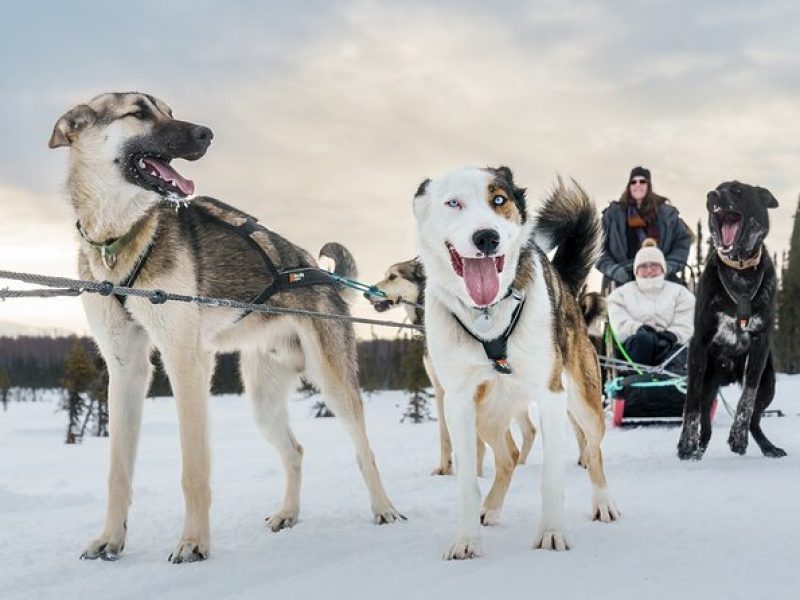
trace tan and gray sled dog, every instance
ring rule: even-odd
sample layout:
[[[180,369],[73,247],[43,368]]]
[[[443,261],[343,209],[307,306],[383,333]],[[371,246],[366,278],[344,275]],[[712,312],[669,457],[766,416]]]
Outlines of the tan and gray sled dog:
[[[114,560],[124,548],[133,472],[144,398],[151,375],[150,354],[153,346],[159,349],[175,395],[179,418],[185,515],[184,528],[169,559],[174,563],[206,559],[209,552],[210,465],[207,414],[207,401],[215,351],[240,351],[242,379],[263,435],[278,450],[287,475],[282,507],[266,520],[273,532],[293,525],[298,518],[302,449],[288,423],[287,397],[300,371],[317,383],[353,441],[359,465],[368,489],[375,521],[382,524],[401,518],[384,490],[367,437],[357,378],[355,341],[352,326],[338,322],[240,312],[180,303],[153,304],[145,298],[84,295],[84,307],[93,334],[108,366],[111,451],[106,520],[102,533],[85,548],[82,558]],[[194,184],[177,173],[169,161],[177,159],[197,160],[204,155],[213,137],[209,128],[174,119],[170,108],[159,99],[140,93],[103,94],[66,112],[56,123],[49,146],[70,148],[68,188],[81,235],[79,267],[81,277],[179,293],[254,301],[271,287],[270,305],[344,314],[348,308],[338,290],[327,284],[288,291],[276,285],[278,271],[317,265],[311,255],[255,222],[254,218],[211,198],[196,198],[177,211],[175,203],[194,194]],[[327,255],[337,264],[337,272],[353,277],[356,269],[349,252],[338,244],[327,244]]]
[[[420,308],[424,302],[424,293],[426,280],[422,263],[416,258],[391,265],[380,282],[374,285],[386,294],[385,298],[369,296],[370,301],[377,312],[383,312],[392,307],[402,305],[405,309],[409,320],[415,324],[423,325],[424,311]],[[440,465],[432,470],[431,475],[452,475],[452,443],[445,419],[443,404],[444,391],[435,373],[427,348],[423,356],[423,365],[434,389],[440,438]],[[536,431],[525,406],[523,411],[514,418],[522,435],[522,446],[518,449],[510,431],[506,435],[507,446],[515,464],[525,464],[535,439]],[[482,477],[485,452],[485,442],[478,437],[477,442],[477,474]]]
[[[583,439],[582,458],[587,467],[592,485],[592,517],[608,523],[620,516],[607,490],[600,445],[604,432],[599,365],[576,297],[594,263],[602,237],[595,207],[578,186],[568,187],[560,182],[533,220],[526,207],[525,190],[515,186],[510,169],[465,167],[421,184],[414,198],[414,211],[418,224],[418,246],[427,277],[425,308],[426,337],[433,366],[445,391],[444,409],[453,444],[459,485],[460,523],[457,537],[444,556],[455,560],[480,555],[480,525],[496,523],[514,467],[503,440],[512,418],[531,402],[538,403],[543,443],[542,514],[533,547],[558,550],[568,549],[564,505],[564,431],[568,411]],[[492,446],[496,464],[495,482],[482,504],[477,480],[475,434],[476,421],[482,438]],[[544,253],[558,247],[551,263]]]

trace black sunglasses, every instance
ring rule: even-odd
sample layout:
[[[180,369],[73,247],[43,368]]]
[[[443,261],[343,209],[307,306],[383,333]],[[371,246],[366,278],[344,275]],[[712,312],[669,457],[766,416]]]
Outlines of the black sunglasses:
[[[630,182],[631,185],[636,184],[647,184],[648,182],[649,181],[643,178],[638,178],[636,179],[632,179]]]

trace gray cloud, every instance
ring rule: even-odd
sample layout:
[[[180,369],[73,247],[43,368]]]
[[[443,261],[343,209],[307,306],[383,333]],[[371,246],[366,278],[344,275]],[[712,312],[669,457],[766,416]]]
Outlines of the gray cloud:
[[[285,5],[170,3],[165,9],[152,2],[98,12],[100,4],[71,5],[48,15],[19,7],[17,35],[0,42],[0,51],[20,57],[0,81],[0,124],[8,141],[0,151],[0,186],[25,190],[40,219],[71,228],[65,207],[52,209],[65,168],[65,154],[45,149],[51,123],[70,105],[106,89],[146,89],[167,100],[180,117],[208,124],[217,136],[204,161],[180,166],[205,194],[214,195],[258,215],[265,224],[313,251],[330,238],[345,242],[356,254],[364,280],[376,280],[389,263],[414,255],[410,197],[421,179],[460,164],[509,164],[536,200],[559,173],[576,177],[602,205],[619,195],[631,166],[644,163],[653,170],[656,189],[671,198],[693,226],[702,217],[705,193],[721,181],[734,178],[770,187],[781,202],[769,241],[774,249],[787,247],[798,188],[794,175],[799,156],[800,122],[797,118],[798,9],[791,3],[596,3],[532,2],[528,3],[394,3],[354,2],[329,8],[329,3]],[[19,218],[0,205],[4,222]],[[136,13],[148,14],[147,27],[142,27]]]

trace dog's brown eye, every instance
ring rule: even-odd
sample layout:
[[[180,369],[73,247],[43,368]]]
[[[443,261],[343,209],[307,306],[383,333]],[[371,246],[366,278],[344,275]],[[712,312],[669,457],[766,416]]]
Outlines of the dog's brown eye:
[[[397,275],[396,274],[392,274],[388,277],[389,281],[392,281],[396,279],[397,277]]]
[[[126,116],[134,117],[135,118],[140,120],[144,119],[146,115],[145,115],[144,111],[140,110],[138,111],[132,112],[127,114]]]

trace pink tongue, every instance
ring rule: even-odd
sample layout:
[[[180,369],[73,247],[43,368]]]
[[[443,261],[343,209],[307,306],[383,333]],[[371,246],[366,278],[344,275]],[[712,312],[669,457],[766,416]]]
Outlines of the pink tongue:
[[[495,259],[491,257],[477,259],[469,258],[463,258],[463,277],[469,294],[478,306],[485,306],[491,304],[498,294],[499,288],[499,276],[496,267]]]
[[[143,161],[149,168],[154,170],[158,173],[158,177],[169,183],[177,188],[186,196],[193,195],[195,188],[193,181],[184,178],[173,169],[170,165],[163,161],[153,158],[143,158]]]
[[[737,222],[735,223],[726,223],[722,225],[721,229],[722,241],[724,246],[729,246],[733,245],[736,235],[738,231],[739,223]]]

